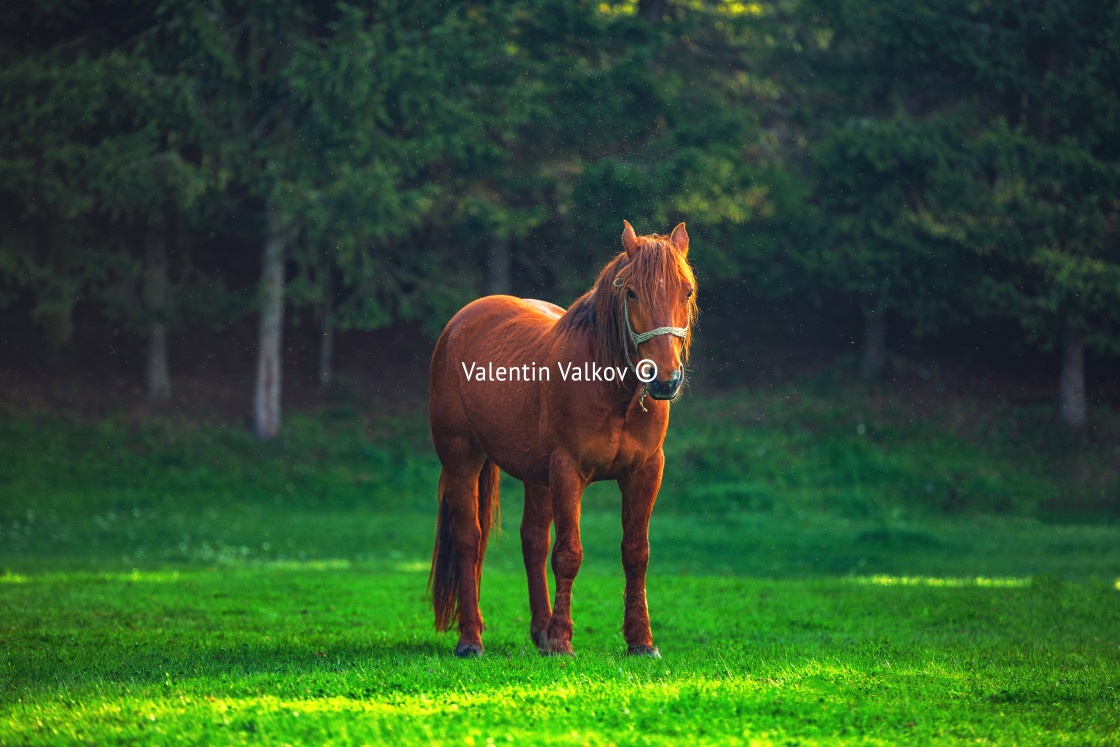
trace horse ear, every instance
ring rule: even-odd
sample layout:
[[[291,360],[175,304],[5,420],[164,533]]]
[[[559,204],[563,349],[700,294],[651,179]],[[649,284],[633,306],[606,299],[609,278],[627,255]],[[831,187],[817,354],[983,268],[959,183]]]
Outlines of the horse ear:
[[[683,256],[687,256],[689,243],[689,238],[685,227],[685,223],[681,222],[672,232],[671,237],[671,241]]]
[[[625,227],[622,236],[622,242],[627,254],[630,259],[634,258],[640,245],[638,239],[634,230],[629,222],[625,220],[623,222]]]

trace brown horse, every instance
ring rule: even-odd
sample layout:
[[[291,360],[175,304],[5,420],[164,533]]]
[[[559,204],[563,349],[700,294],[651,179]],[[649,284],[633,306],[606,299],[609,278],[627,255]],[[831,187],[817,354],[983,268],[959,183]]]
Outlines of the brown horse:
[[[530,634],[542,653],[572,654],[571,591],[582,560],[579,521],[582,492],[593,481],[616,480],[621,488],[623,535],[621,551],[626,580],[623,630],[630,653],[659,657],[652,640],[645,590],[649,520],[661,481],[670,402],[679,395],[689,348],[691,323],[697,313],[694,276],[687,261],[688,236],[683,222],[668,235],[638,236],[624,220],[623,251],[603,269],[593,287],[566,311],[552,303],[494,295],[471,302],[452,318],[436,344],[430,372],[430,427],[441,465],[438,527],[429,582],[437,630],[447,630],[457,619],[460,633],[457,656],[481,655],[483,622],[478,603],[482,565],[492,521],[497,520],[499,469],[524,482],[525,496],[521,535],[531,611]],[[557,525],[551,562],[556,585],[555,607],[550,606],[546,570],[551,524]]]

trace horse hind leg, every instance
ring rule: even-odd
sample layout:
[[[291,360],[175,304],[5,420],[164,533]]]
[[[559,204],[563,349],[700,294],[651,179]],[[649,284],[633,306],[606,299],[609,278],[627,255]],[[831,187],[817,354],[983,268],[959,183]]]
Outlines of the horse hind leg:
[[[550,491],[546,486],[539,486],[525,483],[525,493],[524,512],[521,527],[521,538],[523,558],[527,576],[531,615],[530,634],[534,642],[542,652],[548,652],[548,639],[547,630],[552,612],[549,594],[546,568],[550,546],[550,531],[553,517]]]
[[[497,468],[480,457],[454,466],[445,464],[440,476],[440,504],[437,535],[429,584],[431,590],[437,630],[447,630],[457,619],[460,635],[455,653],[461,657],[481,655],[484,649],[481,639],[483,621],[479,606],[479,586],[481,578],[481,567],[491,523],[491,511],[497,507]]]

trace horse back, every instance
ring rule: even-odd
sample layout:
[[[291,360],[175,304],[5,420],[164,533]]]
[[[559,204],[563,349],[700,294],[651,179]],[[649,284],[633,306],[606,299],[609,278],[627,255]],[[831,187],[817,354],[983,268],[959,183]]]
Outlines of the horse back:
[[[560,307],[542,301],[504,296],[488,296],[468,304],[450,320],[439,339],[432,359],[429,404],[433,438],[438,453],[456,439],[470,441],[506,472],[519,479],[547,484],[548,455],[541,443],[539,431],[542,386],[551,372],[556,323],[565,312]]]

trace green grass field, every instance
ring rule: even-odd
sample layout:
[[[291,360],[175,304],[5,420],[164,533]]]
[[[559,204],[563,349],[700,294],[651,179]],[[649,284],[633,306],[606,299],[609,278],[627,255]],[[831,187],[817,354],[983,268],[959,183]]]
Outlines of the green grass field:
[[[92,423],[31,414],[8,415],[0,427],[0,745],[89,743],[284,744],[776,744],[944,742],[1120,744],[1120,537],[1116,438],[1071,438],[1041,411],[1008,409],[976,418],[967,405],[922,419],[858,389],[838,401],[819,383],[780,391],[688,398],[676,406],[667,444],[666,480],[653,518],[649,598],[658,662],[624,656],[617,489],[601,484],[584,496],[584,560],[574,596],[575,658],[541,658],[531,645],[518,538],[521,486],[503,482],[503,533],[487,558],[482,597],[487,653],[481,660],[456,660],[453,634],[435,634],[424,594],[434,521],[436,465],[421,416],[385,420],[349,402],[289,418],[280,441],[261,445],[237,428],[110,419]],[[1103,433],[1116,433],[1115,416],[1103,413]]]

